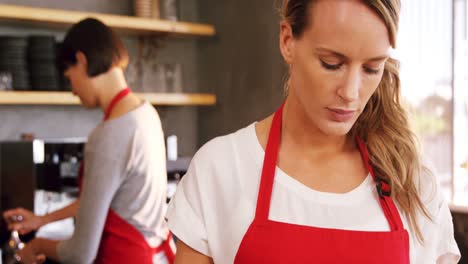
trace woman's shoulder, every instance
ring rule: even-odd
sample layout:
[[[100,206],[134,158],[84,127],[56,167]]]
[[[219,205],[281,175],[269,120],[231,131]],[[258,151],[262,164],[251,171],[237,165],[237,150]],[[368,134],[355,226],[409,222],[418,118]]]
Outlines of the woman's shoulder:
[[[157,112],[149,103],[145,102],[135,109],[119,117],[102,122],[94,128],[88,137],[88,142],[94,145],[98,145],[102,147],[109,145],[111,147],[123,142],[127,143],[133,141],[136,133],[140,136],[143,134],[155,134],[155,129],[161,129],[161,122]]]
[[[422,202],[430,218],[420,213],[419,212],[418,224],[424,238],[424,243],[418,243],[414,244],[414,251],[418,253],[419,257],[423,259],[423,255],[432,256],[442,263],[456,263],[460,255],[454,236],[453,222],[450,210],[448,204],[448,198],[442,187],[437,179],[437,175],[425,168],[421,173],[415,185],[419,193]]]
[[[230,196],[231,193],[237,193],[245,187],[246,183],[252,180],[257,171],[261,169],[261,164],[262,158],[258,156],[259,147],[255,132],[255,125],[252,124],[233,133],[215,138],[203,145],[197,152],[190,163],[188,171],[184,177],[182,186],[188,188],[197,188],[212,195],[223,196]]]
[[[245,161],[248,163],[254,161],[258,163],[259,159],[263,160],[264,151],[262,145],[265,145],[268,138],[268,134],[272,119],[272,115],[263,120],[255,122],[232,133],[222,136],[217,137],[209,141],[198,150],[193,160],[198,163],[211,164],[214,162],[219,163],[227,162],[235,160],[241,162]],[[233,165],[232,161],[230,164]]]
[[[196,153],[193,158],[192,162],[202,165],[226,163],[239,158],[240,156],[245,155],[245,151],[250,151],[250,149],[255,147],[255,127],[255,122],[245,127],[244,127],[232,133],[226,135],[215,137],[203,145]]]
[[[432,171],[427,168],[423,168],[418,176],[415,180],[415,185],[417,189],[421,201],[426,208],[428,212],[431,216],[433,218],[437,216],[442,206],[447,203],[442,189],[438,180],[436,176]]]

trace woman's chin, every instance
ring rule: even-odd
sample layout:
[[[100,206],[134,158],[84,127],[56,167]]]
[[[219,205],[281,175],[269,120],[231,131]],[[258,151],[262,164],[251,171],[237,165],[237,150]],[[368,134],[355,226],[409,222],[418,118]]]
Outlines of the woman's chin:
[[[344,136],[348,134],[354,124],[354,122],[344,122],[326,121],[328,122],[324,122],[320,127],[320,130],[325,134],[331,136]]]

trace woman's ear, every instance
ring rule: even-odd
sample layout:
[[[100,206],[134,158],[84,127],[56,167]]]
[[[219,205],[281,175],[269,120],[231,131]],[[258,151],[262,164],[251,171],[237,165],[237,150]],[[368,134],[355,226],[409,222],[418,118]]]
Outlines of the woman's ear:
[[[283,58],[288,65],[291,65],[294,57],[294,49],[295,41],[290,24],[285,21],[282,21],[280,27],[280,50],[282,54]]]
[[[84,53],[80,51],[77,51],[75,57],[76,55],[76,60],[78,64],[82,65],[87,67],[87,59]]]

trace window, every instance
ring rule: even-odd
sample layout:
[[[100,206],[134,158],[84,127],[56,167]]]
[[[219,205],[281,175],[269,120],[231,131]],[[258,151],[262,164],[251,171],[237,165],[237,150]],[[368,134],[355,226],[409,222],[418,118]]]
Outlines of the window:
[[[401,65],[402,94],[406,105],[409,110],[411,123],[419,139],[424,161],[437,177],[447,199],[468,203],[468,169],[462,169],[461,164],[468,159],[468,77],[467,4],[467,0],[412,0],[402,2],[399,38],[396,53]]]
[[[454,3],[454,76],[454,103],[453,107],[454,141],[454,161],[453,166],[454,170],[453,189],[453,199],[455,203],[468,204],[468,16],[468,0],[455,0]]]

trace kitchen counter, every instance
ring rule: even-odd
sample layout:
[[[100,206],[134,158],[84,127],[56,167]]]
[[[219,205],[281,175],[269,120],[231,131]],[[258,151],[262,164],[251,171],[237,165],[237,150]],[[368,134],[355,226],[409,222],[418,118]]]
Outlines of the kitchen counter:
[[[451,212],[457,213],[461,213],[468,214],[468,205],[462,204],[460,204],[450,203],[449,206]]]
[[[468,263],[468,260],[466,256],[468,256],[468,233],[465,231],[468,230],[468,205],[461,203],[457,204],[452,202],[449,206],[452,215],[454,227],[454,233],[455,239],[459,248],[461,252],[462,258],[459,263]]]

